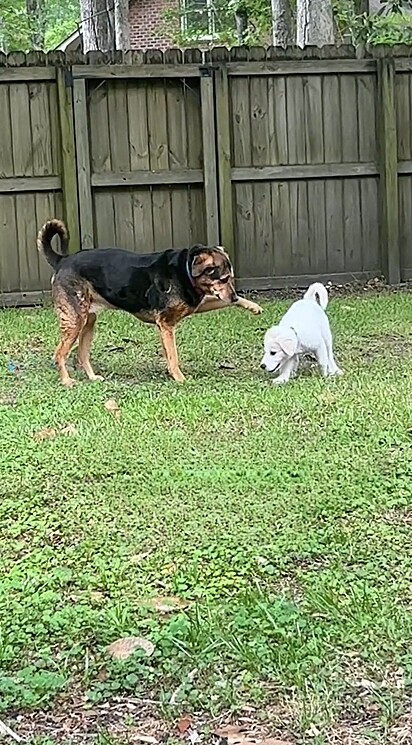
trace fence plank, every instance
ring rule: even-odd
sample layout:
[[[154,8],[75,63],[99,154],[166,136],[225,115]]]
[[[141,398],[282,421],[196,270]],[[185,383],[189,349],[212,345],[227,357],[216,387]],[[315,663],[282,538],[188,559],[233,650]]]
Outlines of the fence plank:
[[[36,223],[35,200],[35,195],[30,193],[15,195],[15,200],[17,231],[17,249],[19,260],[19,289],[25,291],[29,291],[37,289],[38,283],[38,273],[33,273],[33,262],[37,260],[35,252],[35,238],[39,227]]]
[[[49,191],[61,189],[61,180],[59,176],[38,176],[36,177],[1,178],[0,179],[0,193],[21,192]]]
[[[304,93],[302,76],[293,76],[286,79],[287,103],[287,117],[286,124],[288,132],[288,164],[306,164],[305,120]]]
[[[214,103],[213,77],[201,77],[201,102],[203,149],[204,175],[206,210],[207,232],[207,239],[209,244],[214,245],[219,244],[219,230],[218,207],[217,184],[217,170],[215,140]]]
[[[134,227],[135,233],[136,251],[145,253],[150,252],[155,250],[153,223],[152,196],[148,188],[136,189],[133,191],[132,202]]]
[[[187,169],[188,163],[188,139],[186,109],[185,86],[181,80],[168,80],[166,87],[166,95],[167,113],[169,169],[173,172],[183,168]],[[171,201],[171,214],[172,228],[171,244],[175,247],[187,247],[190,243],[190,228],[189,197],[187,183],[183,186],[171,189],[170,197]],[[178,56],[179,52],[173,52],[171,61],[175,60]]]
[[[111,79],[155,78],[159,79],[172,78],[191,78],[200,76],[200,70],[199,65],[187,64],[168,65],[168,64],[147,64],[143,65],[73,65],[73,78],[113,80]]]
[[[40,81],[55,80],[56,76],[56,69],[53,67],[0,67],[0,83],[11,82],[11,83],[25,81]]]
[[[147,84],[143,81],[137,81],[128,84],[127,89],[127,101],[130,151],[130,165],[131,171],[146,170],[150,169],[149,154],[149,141],[147,111]]]
[[[110,82],[108,89],[108,108],[111,162],[113,170],[123,172],[130,172],[130,155],[128,121],[128,111],[127,107],[126,82],[122,80],[114,82]]]
[[[133,208],[131,195],[129,190],[123,191],[114,191],[113,198],[116,246],[130,250],[135,250],[136,248],[134,229]]]
[[[43,82],[38,82],[34,83],[29,83],[28,89],[29,93],[32,146],[33,158],[33,171],[34,175],[39,176],[48,175],[53,173],[52,153],[50,136],[51,137],[50,115],[48,89],[48,84]]]
[[[327,257],[327,271],[343,272],[345,269],[345,246],[343,216],[343,181],[338,179],[325,180],[325,210],[327,218],[326,223]]]
[[[338,178],[366,176],[373,176],[379,173],[376,163],[331,163],[327,164],[275,166],[232,168],[232,180],[237,181],[274,180],[290,180],[326,178]]]
[[[354,272],[362,267],[362,258],[360,254],[361,240],[360,196],[359,187],[359,181],[355,179],[346,179],[343,183],[343,214],[345,245],[345,270]]]
[[[376,76],[368,75],[359,75],[357,78],[357,101],[359,136],[359,158],[361,162],[366,162],[377,159],[376,115],[375,117],[376,101]]]
[[[84,80],[75,80],[73,89],[76,147],[77,169],[80,227],[80,245],[83,250],[95,246],[94,235],[93,214],[91,184],[91,173],[89,143],[89,124],[87,110],[87,99],[86,84]]]
[[[411,102],[411,82],[409,74],[397,74],[395,81],[395,99],[397,114],[397,130],[398,152],[398,157],[400,161],[410,160],[411,156]]]
[[[58,99],[62,150],[62,176],[63,192],[64,214],[67,226],[70,233],[70,242],[69,251],[74,252],[80,250],[80,241],[78,215],[77,179],[75,153],[74,125],[73,110],[73,90],[66,82],[66,70],[62,68],[57,68],[57,77]]]
[[[108,104],[108,95],[107,84],[101,84],[90,91],[89,98],[89,118],[93,123],[90,133],[91,137],[91,166],[93,174],[100,173],[112,170],[110,146],[109,121]]]
[[[145,185],[147,186],[179,184],[203,183],[204,179],[203,172],[199,170],[191,169],[177,169],[172,171],[166,170],[151,170],[149,171],[139,170],[128,172],[106,172],[92,175],[91,180],[92,185],[98,187],[140,186]]]
[[[33,152],[31,138],[30,115],[30,104],[28,84],[23,82],[10,85],[10,109],[12,133],[12,146],[14,169],[14,176],[33,176]]]
[[[50,291],[44,291],[39,291],[23,292],[25,291],[5,292],[0,295],[0,307],[3,308],[24,307],[41,306],[50,301]]]
[[[310,76],[303,78],[304,85],[303,89],[304,101],[305,132],[306,148],[306,160],[312,164],[324,163],[324,150],[322,98],[322,80],[320,76]]]
[[[340,102],[340,85],[339,76],[335,75],[329,75],[324,77],[322,82],[323,86],[322,98],[323,110],[323,121],[324,157],[326,163],[339,163],[342,159],[342,114]]]
[[[9,86],[1,84],[0,87],[0,109],[1,115],[0,138],[0,177],[8,177],[14,175],[14,171],[12,147],[12,137],[10,111],[9,90]]]
[[[358,139],[358,118],[355,114],[357,111],[357,101],[356,76],[344,75],[340,77],[340,92],[341,114],[344,126],[342,122],[342,138],[341,142],[342,152],[342,162],[356,162],[359,160]],[[353,115],[348,116],[348,112],[353,112]]]
[[[273,77],[268,80],[268,104],[269,126],[270,148],[270,163],[274,165],[287,163],[288,157],[287,118],[286,120],[286,82],[284,77]]]
[[[233,262],[236,263],[234,235],[231,172],[231,157],[230,124],[228,79],[226,70],[222,65],[215,73],[217,142],[217,150],[219,181],[220,238],[222,244],[229,254]]]
[[[380,104],[380,141],[381,163],[381,177],[382,223],[381,235],[382,255],[387,278],[390,283],[398,283],[400,279],[399,219],[398,210],[398,179],[396,114],[394,96],[394,84],[395,68],[393,59],[379,59],[378,73]]]
[[[316,180],[311,182],[307,182],[307,188],[309,228],[309,244],[308,248],[310,264],[310,270],[313,272],[325,273],[327,270],[327,252],[325,206],[325,189],[323,180]]]
[[[257,62],[229,62],[227,66],[229,76],[254,76],[277,75],[305,75],[312,74],[321,75],[364,72],[376,72],[376,60],[367,60],[331,59],[329,60],[305,60],[274,62],[267,61]]]
[[[274,275],[282,275],[287,273],[290,267],[290,258],[291,250],[289,213],[290,209],[289,196],[289,191],[287,182],[271,182],[272,206],[273,244],[274,264],[273,271]]]
[[[1,293],[19,290],[20,286],[19,263],[18,251],[16,247],[17,241],[17,231],[15,201],[14,195],[0,195],[0,212],[1,216],[0,225],[0,290]],[[12,246],[12,250],[6,250],[8,246]]]
[[[50,135],[52,169],[53,175],[60,175],[62,170],[62,151],[59,116],[58,101],[58,93],[56,83],[48,84]]]

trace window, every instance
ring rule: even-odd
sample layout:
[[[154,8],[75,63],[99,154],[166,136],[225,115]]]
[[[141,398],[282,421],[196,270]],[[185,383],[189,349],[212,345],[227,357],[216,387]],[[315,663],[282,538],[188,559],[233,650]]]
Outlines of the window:
[[[196,39],[213,39],[216,34],[216,10],[214,0],[182,0],[181,5],[182,9],[181,20],[181,27],[182,33],[191,38]]]

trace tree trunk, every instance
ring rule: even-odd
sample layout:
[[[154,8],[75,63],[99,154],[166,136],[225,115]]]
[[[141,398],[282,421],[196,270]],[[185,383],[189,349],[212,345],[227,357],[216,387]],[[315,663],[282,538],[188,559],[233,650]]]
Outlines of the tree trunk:
[[[129,16],[129,4],[128,0],[114,0],[114,13],[115,35],[115,43],[116,49],[124,52],[130,50],[130,39]]]
[[[235,11],[236,33],[238,44],[241,45],[245,44],[247,34],[248,26],[248,15],[247,11],[243,10]]]
[[[45,23],[44,0],[26,0],[26,6],[29,22],[29,39],[31,48],[36,49],[44,49],[45,35]]]
[[[83,42],[83,52],[86,53],[92,50],[109,51],[114,48],[113,37],[110,21],[110,14],[108,6],[108,0],[80,0]]]
[[[334,43],[334,35],[333,14],[330,0],[297,0],[297,45],[302,48],[309,45],[323,46]]]
[[[272,28],[273,46],[277,46],[286,47],[293,44],[292,31],[292,24],[291,15],[290,0],[271,0],[272,14]]]
[[[355,0],[355,12],[357,15],[366,14],[364,13],[369,14],[369,0]]]

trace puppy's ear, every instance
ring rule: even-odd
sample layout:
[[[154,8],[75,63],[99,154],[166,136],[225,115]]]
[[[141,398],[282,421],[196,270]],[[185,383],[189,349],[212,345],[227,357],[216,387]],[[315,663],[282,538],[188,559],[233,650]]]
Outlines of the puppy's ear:
[[[273,340],[277,340],[277,339],[279,332],[278,326],[274,326],[272,327],[266,331],[264,339],[264,346],[268,348],[270,347]]]
[[[297,339],[293,337],[287,337],[279,335],[277,340],[282,350],[287,356],[291,357],[295,355],[297,350]]]

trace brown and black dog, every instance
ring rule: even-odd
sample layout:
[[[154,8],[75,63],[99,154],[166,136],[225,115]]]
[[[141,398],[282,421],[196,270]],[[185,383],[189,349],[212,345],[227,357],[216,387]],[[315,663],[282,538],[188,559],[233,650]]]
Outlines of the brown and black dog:
[[[74,382],[67,371],[66,362],[72,348],[78,340],[78,362],[90,380],[103,380],[92,369],[89,356],[97,313],[100,309],[119,309],[130,313],[144,322],[158,325],[169,372],[176,382],[185,381],[179,366],[175,340],[175,325],[184,318],[196,313],[237,305],[256,314],[261,312],[260,306],[236,295],[233,270],[229,257],[221,247],[197,245],[189,249],[175,250],[171,249],[156,253],[142,254],[115,248],[85,250],[68,255],[69,236],[63,221],[52,219],[43,225],[38,234],[37,247],[55,271],[52,280],[52,297],[60,322],[61,338],[55,353],[55,360],[63,384],[70,387]],[[55,234],[60,236],[61,254],[56,253],[50,244]]]

